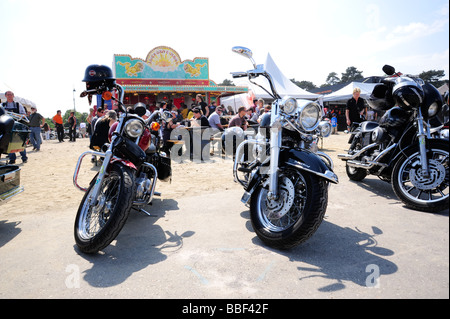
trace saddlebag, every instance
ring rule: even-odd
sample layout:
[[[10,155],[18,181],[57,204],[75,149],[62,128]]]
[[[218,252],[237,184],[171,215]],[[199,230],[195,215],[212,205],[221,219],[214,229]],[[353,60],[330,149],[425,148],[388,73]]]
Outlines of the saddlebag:
[[[15,165],[0,165],[0,202],[8,199],[21,192],[23,189],[20,185],[20,168]]]
[[[158,175],[158,179],[162,181],[166,182],[170,180],[172,175],[171,165],[171,161],[170,157],[163,156],[159,155],[161,156],[158,156],[158,160],[156,162],[156,167]]]
[[[27,125],[14,121],[13,119],[7,116],[2,116],[0,120],[0,129],[1,133],[0,144],[0,152],[4,154],[19,152],[25,150],[25,143],[29,135],[30,131]]]

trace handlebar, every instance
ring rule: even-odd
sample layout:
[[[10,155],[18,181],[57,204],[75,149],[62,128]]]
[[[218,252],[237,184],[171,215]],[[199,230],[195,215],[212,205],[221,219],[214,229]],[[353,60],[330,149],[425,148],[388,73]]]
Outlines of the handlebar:
[[[232,77],[235,78],[247,77],[248,76],[247,72],[231,72]]]

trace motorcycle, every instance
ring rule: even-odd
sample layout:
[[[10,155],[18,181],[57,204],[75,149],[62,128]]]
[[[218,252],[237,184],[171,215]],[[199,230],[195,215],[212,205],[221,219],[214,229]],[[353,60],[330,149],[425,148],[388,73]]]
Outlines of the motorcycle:
[[[391,183],[395,194],[406,206],[416,210],[428,212],[438,212],[444,209],[448,209],[449,199],[449,147],[448,140],[437,138],[432,138],[427,122],[438,114],[443,104],[441,96],[435,87],[419,78],[396,73],[394,67],[386,65],[382,69],[388,76],[375,86],[367,102],[374,109],[378,111],[385,111],[379,122],[366,121],[358,124],[351,133],[348,143],[351,144],[347,154],[339,154],[338,158],[346,161],[346,171],[349,178],[354,181],[360,181],[370,174],[374,175],[385,181]]]
[[[325,154],[307,149],[312,141],[312,134],[319,126],[322,114],[320,106],[315,102],[287,97],[282,98],[277,91],[271,76],[262,65],[256,65],[250,49],[243,47],[233,47],[233,51],[250,59],[255,69],[245,72],[231,72],[233,78],[246,77],[254,84],[262,88],[274,98],[271,111],[263,116],[256,137],[244,140],[237,146],[233,169],[234,179],[243,186],[245,191],[241,201],[250,207],[250,217],[253,228],[260,239],[269,246],[280,249],[288,249],[296,246],[310,238],[321,224],[327,207],[329,183],[338,184],[338,178],[333,172],[331,158]],[[270,87],[270,91],[252,80],[260,76],[266,78]]]
[[[128,109],[123,105],[124,90],[115,80],[109,67],[100,65],[91,65],[86,70],[84,81],[87,89],[81,93],[81,97],[88,96],[90,102],[93,94],[101,95],[103,100],[113,100],[118,104],[119,120],[111,126],[109,133],[110,142],[102,146],[103,152],[91,150],[81,154],[76,165],[73,180],[75,187],[86,193],[79,206],[75,220],[74,233],[76,244],[81,251],[89,254],[98,252],[108,246],[117,236],[123,227],[131,210],[134,209],[150,215],[143,207],[152,203],[153,195],[161,195],[155,191],[156,180],[170,181],[172,173],[170,158],[160,148],[159,130],[162,123],[167,120],[169,115],[159,111],[155,112],[147,119],[141,118],[145,113],[145,106],[136,105],[134,109]],[[98,173],[92,180],[87,188],[78,185],[78,176],[83,158],[88,155],[93,155],[101,157],[103,161]]]
[[[29,122],[27,116],[2,110],[1,108],[0,113],[0,154],[8,154],[12,152],[19,152],[24,150],[26,146],[25,144],[31,131],[25,123]],[[20,183],[20,167],[16,165],[6,163],[6,161],[0,160],[0,204],[5,202],[24,191],[24,187]]]

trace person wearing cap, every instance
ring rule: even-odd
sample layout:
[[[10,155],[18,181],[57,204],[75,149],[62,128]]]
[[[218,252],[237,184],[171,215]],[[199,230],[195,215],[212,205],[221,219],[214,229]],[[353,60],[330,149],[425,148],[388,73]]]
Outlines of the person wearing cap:
[[[5,94],[7,101],[2,104],[2,107],[3,105],[5,111],[7,111],[19,114],[26,115],[27,113],[25,107],[19,102],[15,102],[14,99],[14,93],[11,91],[6,91]],[[9,164],[15,164],[16,158],[16,154],[14,153],[9,153],[8,156],[9,160]],[[26,149],[20,152],[23,164],[24,163],[28,162],[27,161]]]
[[[208,120],[210,125],[214,132],[223,131],[225,130],[221,124],[220,118],[222,114],[224,108],[221,106],[220,106],[215,109],[215,111],[209,116]]]
[[[31,132],[30,136],[30,140],[33,146],[33,150],[37,152],[38,151],[40,151],[40,147],[42,143],[41,134],[41,128],[44,126],[45,122],[45,118],[39,113],[37,113],[37,111],[36,107],[32,106],[31,109],[31,113],[29,117],[29,124]]]

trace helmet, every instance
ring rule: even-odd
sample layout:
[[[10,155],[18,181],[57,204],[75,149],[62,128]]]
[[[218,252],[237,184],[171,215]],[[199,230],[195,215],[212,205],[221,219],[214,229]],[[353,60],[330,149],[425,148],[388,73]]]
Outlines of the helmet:
[[[368,103],[371,108],[378,111],[383,111],[388,109],[392,107],[393,106],[390,102],[388,97],[389,93],[389,88],[387,85],[383,84],[377,84],[374,88],[370,96],[367,100]]]
[[[112,89],[115,84],[115,79],[113,75],[112,70],[108,66],[102,65],[91,65],[86,68],[84,77],[82,82],[86,82],[86,86],[87,90],[104,88],[104,89],[108,90]]]
[[[146,114],[147,109],[145,104],[141,102],[139,102],[134,105],[134,113],[142,117],[142,116]]]
[[[424,99],[424,93],[422,87],[416,82],[412,79],[407,77],[402,77],[397,80],[395,85],[393,88],[393,97],[397,105],[398,105],[406,110],[410,110],[414,108],[418,108],[422,103]]]

